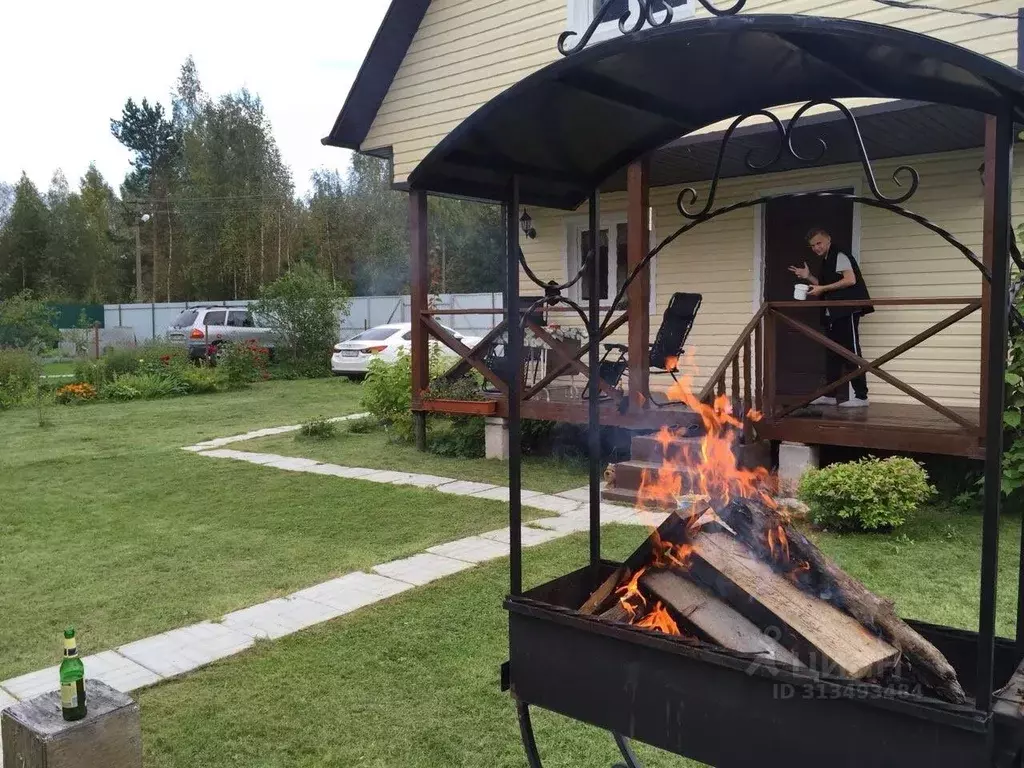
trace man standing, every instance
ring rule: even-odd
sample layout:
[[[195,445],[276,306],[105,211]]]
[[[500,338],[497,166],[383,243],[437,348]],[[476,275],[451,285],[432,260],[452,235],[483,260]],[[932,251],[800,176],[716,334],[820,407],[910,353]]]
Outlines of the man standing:
[[[798,277],[811,283],[807,297],[825,301],[866,300],[870,297],[856,259],[840,250],[833,242],[829,233],[822,228],[813,228],[807,235],[807,241],[811,249],[821,260],[819,267],[813,275],[805,260],[802,267],[790,266],[789,270]],[[859,321],[861,316],[873,312],[873,307],[868,305],[860,307],[841,306],[824,308],[822,315],[827,337],[857,355],[862,356],[859,334]],[[836,381],[847,371],[855,367],[853,363],[830,350],[826,350],[826,375],[829,382]],[[842,407],[864,407],[868,405],[868,389],[865,375],[861,374],[851,380],[853,394],[850,399],[838,404]],[[837,405],[837,398],[830,396],[823,396],[812,402],[816,405]]]

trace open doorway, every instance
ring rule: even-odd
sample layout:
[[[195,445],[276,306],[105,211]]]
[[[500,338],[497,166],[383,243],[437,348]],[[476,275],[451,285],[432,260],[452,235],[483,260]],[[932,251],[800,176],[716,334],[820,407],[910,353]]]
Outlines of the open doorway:
[[[806,235],[811,228],[820,227],[828,231],[837,245],[845,251],[852,252],[854,227],[854,202],[844,198],[807,196],[768,201],[763,207],[763,299],[767,301],[784,301],[794,299],[794,287],[799,281],[787,268],[792,265],[802,265],[805,261],[814,275],[819,266],[818,260],[807,244]],[[782,323],[776,323],[776,381],[777,403],[793,402],[797,396],[810,394],[825,383],[825,348]],[[787,315],[817,330],[822,330],[821,313],[818,308],[784,310]],[[852,188],[834,190],[854,194]]]

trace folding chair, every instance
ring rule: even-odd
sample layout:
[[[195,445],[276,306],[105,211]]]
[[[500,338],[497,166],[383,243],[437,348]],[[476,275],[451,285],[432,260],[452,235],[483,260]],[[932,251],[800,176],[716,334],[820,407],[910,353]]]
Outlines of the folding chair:
[[[653,343],[649,345],[649,366],[653,374],[669,374],[676,382],[678,370],[677,362],[684,352],[684,346],[702,301],[702,294],[680,292],[673,295],[664,313],[662,321]],[[617,388],[625,371],[628,367],[628,345],[615,343],[607,343],[603,345],[605,349],[599,364],[599,376],[613,388]],[[583,397],[588,398],[586,390]]]

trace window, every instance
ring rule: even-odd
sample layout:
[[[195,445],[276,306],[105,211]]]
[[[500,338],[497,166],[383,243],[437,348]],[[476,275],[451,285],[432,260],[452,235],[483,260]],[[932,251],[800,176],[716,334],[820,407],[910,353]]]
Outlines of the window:
[[[172,323],[172,327],[179,328],[185,328],[191,326],[195,321],[198,316],[198,310],[184,310]]]
[[[590,44],[610,39],[619,35],[618,19],[629,10],[630,15],[625,26],[630,30],[635,22],[639,8],[636,0],[613,0],[591,39]],[[567,0],[567,29],[582,35],[600,10],[604,0]],[[673,9],[673,23],[693,16],[695,4],[693,0],[666,0]],[[664,14],[658,2],[654,15],[656,20],[660,20]],[[566,42],[570,46],[578,43],[578,38],[573,38]]]
[[[602,217],[597,261],[600,303],[606,307],[624,285],[629,273],[628,265],[627,236],[628,230],[624,213],[613,213]],[[571,279],[578,273],[583,257],[590,249],[590,234],[586,216],[575,216],[567,220],[566,278]],[[569,297],[577,301],[585,302],[589,300],[589,269],[569,291]],[[650,313],[656,315],[656,262],[650,262]],[[651,245],[656,242],[652,210],[650,211]],[[609,250],[609,232],[614,233],[613,250]],[[624,308],[628,303],[624,295],[617,307]]]
[[[253,322],[251,317],[247,311],[229,311],[228,316],[227,325],[231,327],[253,327]]]
[[[396,334],[400,330],[396,328],[379,327],[367,330],[351,338],[349,341],[380,341],[385,340]]]
[[[213,311],[206,313],[204,320],[205,325],[225,325],[225,311]]]

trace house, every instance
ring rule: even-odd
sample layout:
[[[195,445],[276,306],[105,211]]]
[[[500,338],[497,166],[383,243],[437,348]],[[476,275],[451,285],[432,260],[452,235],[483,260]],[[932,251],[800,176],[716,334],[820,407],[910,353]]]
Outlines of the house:
[[[645,352],[673,293],[701,293],[703,301],[686,345],[696,387],[705,399],[719,391],[763,411],[764,419],[747,427],[763,439],[981,457],[984,453],[984,345],[987,299],[979,267],[963,254],[965,249],[991,264],[984,226],[993,206],[986,206],[985,152],[995,152],[992,126],[980,112],[932,102],[858,97],[842,100],[856,118],[870,164],[863,163],[853,123],[837,108],[824,104],[801,114],[792,138],[797,153],[759,171],[777,151],[781,136],[768,116],[754,116],[737,127],[722,151],[714,206],[774,197],[711,219],[664,246],[630,289],[615,331],[603,340],[628,342],[630,365],[623,397],[602,402],[602,422],[635,428],[685,423],[686,408],[652,408],[660,390]],[[595,27],[583,55],[622,36],[617,19],[635,0],[393,0],[326,143],[391,159],[396,189],[406,189],[426,157],[476,110],[559,59],[559,35],[573,31],[562,47],[578,46],[584,29]],[[647,88],[591,73],[572,83],[575,92],[635,108],[638,123],[651,116],[672,119],[681,129],[641,160],[609,169],[600,189],[599,298],[609,303],[631,267],[653,246],[688,222],[677,203],[696,211],[708,202],[730,116],[692,131],[678,100],[660,99]],[[877,310],[862,323],[862,355],[868,362],[898,351],[869,375],[869,408],[793,410],[824,384],[823,351],[819,342],[785,321],[784,315],[814,326],[818,311],[792,306],[794,280],[787,267],[811,258],[803,237],[811,226],[824,226],[857,257]],[[891,26],[956,44],[1012,68],[1020,64],[1018,7],[1002,0],[979,4],[948,0],[914,10],[885,0],[829,1],[751,0],[746,13],[835,17]],[[524,205],[530,232],[519,238],[525,261],[542,282],[565,283],[577,273],[589,236],[587,205],[567,211],[558,175],[548,175],[549,186],[523,193],[542,203]],[[587,404],[570,376],[548,377],[541,371],[541,389],[526,382],[522,416],[586,422]],[[416,289],[425,310],[425,204],[413,190],[410,208]],[[859,203],[876,192],[895,200],[913,185],[905,165],[917,170],[921,183],[905,207],[950,234],[950,239],[887,207]],[[566,161],[585,165],[584,147],[599,142],[603,127],[581,114],[567,134],[581,139],[562,148]],[[475,354],[442,335],[425,313],[418,348],[425,351],[428,332],[473,360],[461,367],[490,371]],[[672,0],[674,26],[709,18],[702,1]],[[662,88],[697,90],[707,71],[665,72]],[[414,410],[434,407],[421,397],[426,385],[425,359],[414,360]],[[548,354],[545,371],[586,372],[582,365]],[[774,104],[773,112],[782,122],[792,119],[800,105]],[[519,282],[522,296],[544,296],[524,272]],[[546,314],[546,325],[570,323],[574,314]],[[854,72],[845,72],[852,93],[867,93]],[[566,291],[577,302],[585,299],[582,280]],[[828,146],[815,164],[800,159],[817,153],[819,136]],[[920,336],[952,314],[955,320],[926,338]],[[1018,171],[1012,179],[1013,193],[1021,195],[1024,176]],[[707,67],[729,67],[732,60],[724,53]],[[508,414],[508,398],[498,397],[495,414]],[[529,175],[530,168],[512,163],[504,171]],[[831,52],[820,51],[816,65],[827,66]],[[468,170],[458,188],[472,188]],[[503,383],[492,371],[494,389]]]

